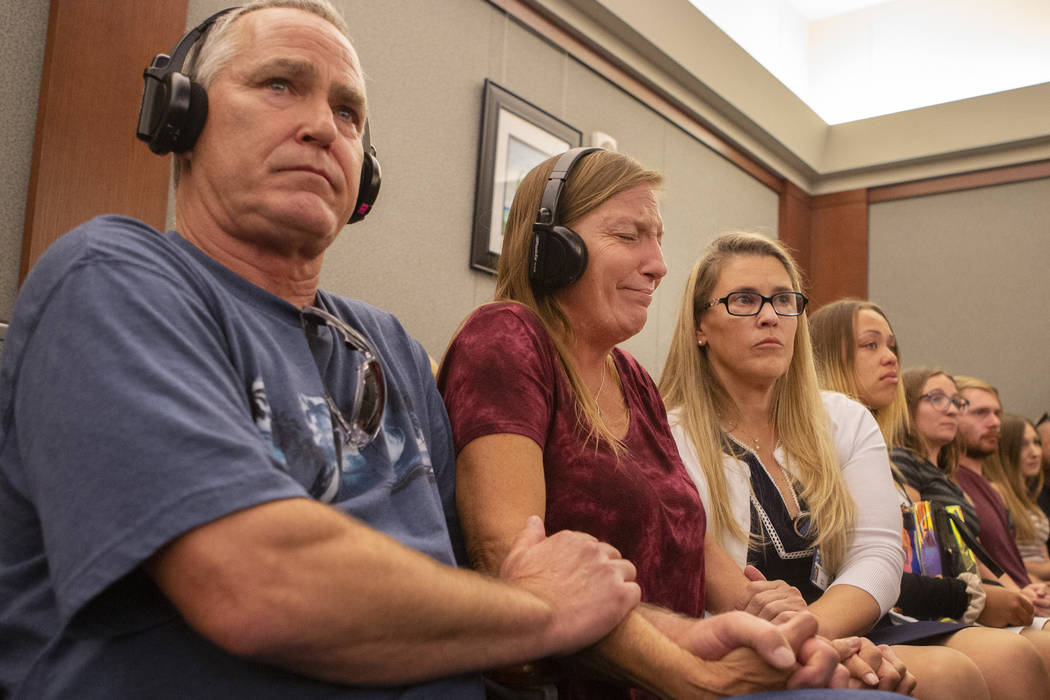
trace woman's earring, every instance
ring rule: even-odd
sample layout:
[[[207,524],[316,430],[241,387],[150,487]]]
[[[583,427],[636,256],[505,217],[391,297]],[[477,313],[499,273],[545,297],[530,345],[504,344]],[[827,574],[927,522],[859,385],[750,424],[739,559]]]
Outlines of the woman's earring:
[[[696,344],[700,347],[704,347],[704,341],[702,340],[698,340]]]

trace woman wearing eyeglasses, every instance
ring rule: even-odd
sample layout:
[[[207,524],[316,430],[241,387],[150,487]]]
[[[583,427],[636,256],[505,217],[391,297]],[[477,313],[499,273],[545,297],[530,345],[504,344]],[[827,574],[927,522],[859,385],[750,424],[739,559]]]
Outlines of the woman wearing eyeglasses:
[[[965,493],[951,478],[958,466],[958,443],[954,442],[959,423],[958,416],[968,410],[968,401],[959,395],[953,377],[939,368],[914,368],[903,373],[902,380],[908,412],[908,419],[898,440],[891,451],[891,459],[906,483],[917,491],[923,499],[942,505],[958,505],[962,510],[964,521],[972,526],[973,531],[978,532],[980,525],[977,514]]]
[[[628,683],[617,683],[568,665],[559,681],[559,698],[608,698],[651,697],[629,686],[674,698],[732,695],[789,684],[846,684],[849,675],[836,662],[854,653],[856,642],[845,641],[837,647],[813,636],[817,621],[805,612],[777,626],[739,611],[702,620],[706,599],[706,520],[700,499],[678,455],[655,384],[638,362],[617,346],[643,329],[654,292],[667,271],[661,250],[662,224],[655,193],[661,177],[620,153],[598,150],[569,152],[538,165],[521,181],[508,216],[494,302],[477,308],[462,324],[444,356],[438,381],[450,415],[457,451],[457,502],[468,550],[477,569],[498,571],[522,522],[531,515],[540,515],[549,530],[580,530],[611,544],[635,564],[644,603],[590,653],[590,661]],[[778,672],[745,648],[750,629],[780,631],[806,641],[793,652],[801,664]],[[546,247],[568,242],[576,249],[562,252],[579,262],[568,275],[554,281],[533,263]],[[736,587],[734,599],[750,584],[739,569],[725,577],[724,588]]]
[[[824,388],[848,395],[872,411],[888,444],[901,441],[908,432],[908,404],[900,372],[898,340],[883,310],[872,302],[846,298],[825,305],[810,317],[810,329],[819,380]],[[901,593],[896,605],[904,614],[921,619],[954,618],[996,627],[1032,622],[1032,608],[1020,593],[992,585],[983,585],[977,576],[969,573],[961,578],[935,578],[906,572],[901,579]],[[1006,630],[972,627],[934,641],[963,652],[978,665],[994,698],[1041,697],[1050,679],[1034,645],[1027,640]],[[938,443],[954,438],[957,413],[967,410],[968,402],[957,395],[949,377],[937,373],[920,399],[934,412],[922,411],[924,425],[939,436]],[[932,486],[926,484],[925,493],[945,489],[950,504],[963,492],[930,464]],[[897,476],[902,504],[921,499],[919,492]],[[911,461],[916,453],[899,448],[895,453],[899,459]],[[909,466],[910,474],[917,468]]]
[[[1036,502],[1036,496],[1041,492],[1043,484],[1042,460],[1043,450],[1035,426],[1024,417],[1013,414],[1004,414],[1000,431],[999,461],[989,460],[986,476],[998,490],[1013,518],[1017,546],[1031,580],[1045,581],[1050,580],[1050,557],[1047,550],[1046,542],[1050,529],[1050,520]]]
[[[867,633],[896,601],[902,569],[901,520],[884,441],[872,416],[864,407],[839,394],[818,391],[798,268],[780,244],[757,235],[733,234],[716,239],[692,269],[660,386],[680,452],[703,497],[714,537],[739,566],[754,565],[769,579],[782,579],[799,591],[828,637]],[[893,650],[919,679],[914,693],[920,697],[987,697],[988,690],[976,665],[961,653],[944,647],[894,646]],[[925,622],[908,630],[916,637],[930,634]]]

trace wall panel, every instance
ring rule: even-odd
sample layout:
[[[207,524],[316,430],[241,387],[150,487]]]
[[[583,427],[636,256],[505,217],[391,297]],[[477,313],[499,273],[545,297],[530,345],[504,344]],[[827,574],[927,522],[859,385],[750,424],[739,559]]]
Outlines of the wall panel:
[[[1050,407],[1050,375],[1047,371],[1046,347],[1050,336],[1050,267],[1050,178],[873,204],[870,210],[870,296],[887,310],[899,336],[906,366],[925,364],[940,365],[953,372],[978,376],[1000,387],[1006,408],[1035,418]]]
[[[168,160],[155,157],[134,135],[142,86],[141,74],[155,53],[169,51],[185,23],[185,0],[161,3],[144,3],[133,0],[110,0],[102,13],[96,4],[69,0],[52,0],[27,202],[20,274],[22,279],[49,244],[74,226],[99,213],[120,213],[139,218],[158,228],[164,225],[167,202]]]

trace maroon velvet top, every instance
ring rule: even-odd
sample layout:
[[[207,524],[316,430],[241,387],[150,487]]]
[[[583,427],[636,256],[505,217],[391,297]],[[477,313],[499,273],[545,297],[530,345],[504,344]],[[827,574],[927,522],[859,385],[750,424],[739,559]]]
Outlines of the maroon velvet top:
[[[978,538],[982,545],[1019,586],[1025,587],[1031,582],[1017,548],[1002,498],[984,477],[965,467],[959,466],[955,473],[955,479],[972,501],[976,510],[980,527]]]
[[[636,567],[643,600],[691,616],[702,617],[704,598],[704,567],[703,548],[706,520],[701,500],[680,459],[659,393],[647,372],[628,354],[617,348],[612,353],[623,388],[631,420],[624,440],[627,450],[618,461],[607,445],[581,444],[587,432],[578,428],[569,381],[557,357],[551,338],[539,318],[524,305],[510,303],[484,305],[469,318],[446,353],[439,382],[451,420],[457,453],[474,439],[491,434],[509,433],[529,437],[542,447],[546,488],[546,528],[549,534],[565,528],[586,532],[617,547]]]

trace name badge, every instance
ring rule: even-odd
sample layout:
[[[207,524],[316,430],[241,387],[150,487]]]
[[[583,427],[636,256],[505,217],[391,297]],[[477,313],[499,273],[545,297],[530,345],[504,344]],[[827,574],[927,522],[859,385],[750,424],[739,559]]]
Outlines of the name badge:
[[[818,549],[814,554],[810,577],[810,582],[819,589],[825,591],[830,584],[830,578],[822,563],[821,557]]]

